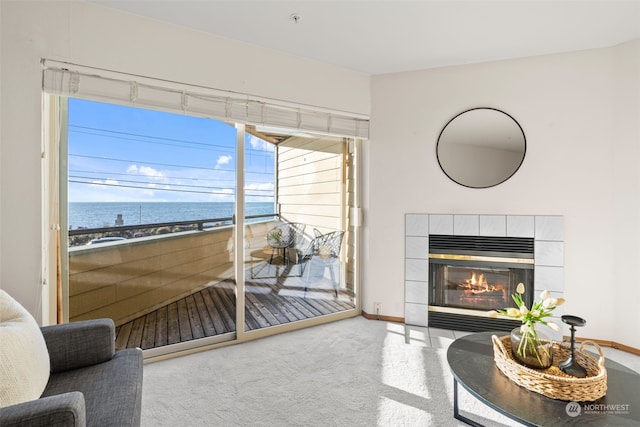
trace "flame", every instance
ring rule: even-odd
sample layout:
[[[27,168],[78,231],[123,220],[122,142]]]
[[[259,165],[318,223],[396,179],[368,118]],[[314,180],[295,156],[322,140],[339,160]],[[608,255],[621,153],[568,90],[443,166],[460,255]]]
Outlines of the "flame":
[[[471,292],[475,294],[480,293],[499,290],[494,286],[489,284],[484,274],[480,273],[472,272],[470,278],[465,280],[461,285],[468,289]]]
[[[485,289],[489,289],[489,285],[483,273],[478,275],[477,276],[475,272],[472,272],[472,275],[470,279],[466,279],[465,282],[469,285],[471,285],[475,287],[479,287],[481,286],[487,288]]]

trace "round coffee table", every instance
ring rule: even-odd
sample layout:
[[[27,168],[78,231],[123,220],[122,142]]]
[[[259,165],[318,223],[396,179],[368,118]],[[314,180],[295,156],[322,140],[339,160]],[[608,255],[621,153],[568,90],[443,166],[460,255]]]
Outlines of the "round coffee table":
[[[529,426],[568,425],[591,426],[640,426],[640,374],[620,364],[610,360],[604,361],[607,372],[607,395],[594,402],[570,402],[552,399],[517,385],[504,375],[495,365],[491,335],[503,336],[505,332],[482,332],[468,335],[454,341],[450,346],[447,353],[447,359],[454,378],[454,418],[473,426],[482,425],[460,414],[458,404],[458,384],[465,388],[469,393],[490,407],[510,418]]]

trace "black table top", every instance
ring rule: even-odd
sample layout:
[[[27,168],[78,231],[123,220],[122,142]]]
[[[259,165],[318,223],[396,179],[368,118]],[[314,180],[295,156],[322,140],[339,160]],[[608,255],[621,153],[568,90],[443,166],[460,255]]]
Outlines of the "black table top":
[[[483,332],[468,335],[454,341],[448,349],[447,358],[452,373],[460,385],[481,401],[504,415],[528,425],[543,426],[557,425],[602,426],[640,426],[640,374],[620,364],[610,360],[604,360],[607,371],[607,395],[594,402],[580,403],[580,415],[570,416],[567,411],[568,402],[549,398],[516,385],[498,369],[494,361],[492,335],[503,336],[505,332]]]

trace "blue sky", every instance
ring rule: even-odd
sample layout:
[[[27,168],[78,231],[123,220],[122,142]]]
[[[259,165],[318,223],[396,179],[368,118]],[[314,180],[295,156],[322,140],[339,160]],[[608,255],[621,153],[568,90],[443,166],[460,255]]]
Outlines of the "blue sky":
[[[69,98],[68,120],[69,202],[196,202],[233,201],[235,197],[236,129],[232,126],[216,120]],[[248,201],[273,201],[272,197],[254,197],[249,195],[273,196],[273,145],[247,134],[245,145],[245,186]]]

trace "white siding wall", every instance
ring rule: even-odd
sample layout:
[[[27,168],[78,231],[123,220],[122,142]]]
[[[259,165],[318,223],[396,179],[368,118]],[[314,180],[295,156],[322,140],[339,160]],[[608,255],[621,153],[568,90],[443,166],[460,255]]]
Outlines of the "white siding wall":
[[[283,218],[291,222],[306,223],[305,234],[312,238],[314,227],[323,233],[339,230],[345,230],[342,246],[341,258],[345,264],[345,279],[348,287],[353,290],[353,235],[351,231],[347,213],[348,204],[353,202],[353,186],[351,157],[348,152],[348,144],[341,139],[317,138],[291,138],[278,147],[278,200]]]

